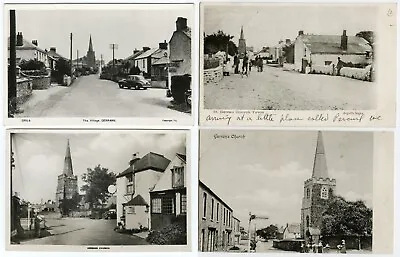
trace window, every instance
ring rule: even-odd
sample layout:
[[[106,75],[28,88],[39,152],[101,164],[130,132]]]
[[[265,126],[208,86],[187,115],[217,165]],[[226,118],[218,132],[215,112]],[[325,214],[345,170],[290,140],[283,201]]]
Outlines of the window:
[[[133,186],[134,185],[130,184],[128,186],[127,184],[126,191],[127,194],[132,194],[133,192]]]
[[[325,61],[325,65],[330,65],[332,62],[333,61]]]
[[[366,51],[366,57],[367,59],[371,58],[371,52],[370,51]]]
[[[181,194],[181,213],[187,214],[185,213],[187,213],[187,198],[186,194]]]
[[[174,167],[172,170],[172,186],[173,188],[182,187],[184,186],[184,167]]]
[[[207,209],[207,194],[205,193],[203,193],[203,215],[204,219],[206,217]]]
[[[152,213],[161,213],[161,198],[153,198],[151,203],[152,205]]]
[[[321,191],[321,198],[324,199],[328,199],[328,188],[326,186],[322,186]]]
[[[128,175],[127,178],[129,183],[132,183],[133,181],[133,176],[135,175],[131,174],[133,175]]]
[[[216,220],[218,223],[219,219],[219,204],[217,201],[216,208]]]
[[[165,214],[171,214],[175,213],[174,203],[174,199],[171,197],[163,197],[162,200],[161,204],[162,206],[162,213]]]
[[[135,214],[135,207],[133,206],[129,206],[127,207],[128,211],[127,209],[127,214]]]
[[[308,228],[310,224],[309,217],[310,216],[306,216],[306,228]]]
[[[308,187],[306,190],[306,198],[309,199],[310,197],[310,190]]]
[[[211,220],[215,219],[214,218],[214,200],[215,199],[211,198]]]
[[[226,211],[224,207],[223,212],[223,218],[224,216],[223,221],[224,226],[226,223]]]

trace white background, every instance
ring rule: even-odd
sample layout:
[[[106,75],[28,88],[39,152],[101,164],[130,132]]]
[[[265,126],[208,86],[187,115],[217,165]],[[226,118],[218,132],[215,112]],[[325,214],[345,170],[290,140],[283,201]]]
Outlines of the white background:
[[[114,255],[134,257],[139,256],[196,256],[200,255],[215,256],[232,256],[232,254],[221,253],[213,254],[201,254],[197,253],[197,208],[198,164],[198,109],[198,101],[194,101],[193,107],[195,112],[193,112],[195,123],[193,126],[169,126],[167,127],[141,126],[141,128],[156,129],[190,129],[192,133],[191,151],[192,175],[191,187],[192,197],[191,202],[192,212],[192,222],[191,241],[192,251],[188,253],[166,253],[120,252],[116,253],[108,252],[82,252],[78,253],[64,252],[5,252],[5,245],[6,240],[5,235],[5,197],[0,197],[1,207],[1,216],[0,220],[1,228],[1,241],[3,256],[32,256],[30,257],[52,256],[56,255],[60,257],[75,256],[114,256]],[[119,0],[114,2],[101,0],[93,1],[75,1],[63,0],[62,3],[133,3],[137,2],[144,3],[194,3],[195,7],[195,12],[193,33],[195,48],[195,53],[192,54],[194,60],[193,79],[193,99],[198,99],[198,91],[199,51],[199,4],[200,0],[187,1],[183,0],[167,1],[169,0],[149,1],[144,0],[138,1],[127,1]],[[399,130],[397,122],[396,129],[388,128],[377,129],[365,128],[336,128],[330,128],[325,130],[342,130],[363,131],[396,131],[395,141],[396,139],[395,155],[396,159],[395,182],[395,213],[394,217],[400,216],[399,207],[399,197],[400,191],[396,186],[400,181],[397,165],[398,154],[397,147],[399,140],[397,137]],[[9,171],[5,167],[5,132],[5,128],[2,123],[1,137],[2,149],[1,160],[3,171]],[[400,255],[398,231],[400,230],[399,222],[395,220],[394,256]],[[284,1],[289,2],[303,3],[308,2],[312,3],[325,2],[340,2],[347,3],[351,1],[323,1]],[[38,1],[7,1],[1,0],[2,2],[13,3],[39,3]],[[399,0],[391,1],[364,1],[352,0],[351,2],[367,3],[370,2],[396,2],[399,4]],[[324,130],[323,128],[311,128],[297,127],[296,130]],[[202,0],[202,2],[240,2],[221,0],[218,1]],[[48,126],[42,128],[68,128],[68,126]],[[5,188],[5,177],[4,174],[1,178],[3,189]],[[42,0],[40,3],[56,3],[58,1],[48,1]],[[105,126],[92,126],[91,129],[101,129]],[[399,67],[399,54],[397,51],[397,67]],[[3,10],[1,22],[3,28],[4,14]],[[289,130],[292,128],[275,128],[269,128],[270,129],[280,129]],[[230,129],[244,129],[243,127],[227,128]],[[293,254],[279,254],[279,256],[294,255]],[[0,108],[4,108],[4,103],[0,103]],[[233,254],[236,256],[243,256],[246,254]],[[267,2],[263,1],[252,0],[252,2]],[[256,254],[259,256],[268,256],[265,254]],[[398,91],[396,100],[400,99]],[[396,36],[399,40],[399,29]],[[397,113],[397,120],[399,119],[400,115]],[[4,51],[0,51],[2,56]],[[4,60],[3,55],[0,60]],[[0,97],[3,101],[5,97]],[[248,130],[253,128],[244,128]],[[267,1],[270,2],[278,2],[276,1]],[[400,9],[398,5],[398,13]],[[4,113],[2,109],[0,113]]]

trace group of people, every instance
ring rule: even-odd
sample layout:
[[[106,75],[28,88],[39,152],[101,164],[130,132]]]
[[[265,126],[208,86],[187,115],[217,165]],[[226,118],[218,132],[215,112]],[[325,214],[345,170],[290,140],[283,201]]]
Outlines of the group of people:
[[[330,252],[331,247],[327,243],[324,247],[323,244],[321,241],[317,244],[309,244],[311,243],[306,244],[302,243],[301,246],[301,252],[304,253],[326,253]],[[346,253],[346,249],[345,240],[342,240],[341,244],[337,245],[337,249],[338,253]]]
[[[233,64],[234,73],[236,74],[240,74],[243,76],[241,77],[246,76],[248,77],[251,71],[252,67],[252,66],[256,66],[258,72],[262,72],[263,70],[263,60],[262,58],[257,56],[254,60],[250,60],[249,56],[245,53],[242,59],[237,53],[234,57]]]

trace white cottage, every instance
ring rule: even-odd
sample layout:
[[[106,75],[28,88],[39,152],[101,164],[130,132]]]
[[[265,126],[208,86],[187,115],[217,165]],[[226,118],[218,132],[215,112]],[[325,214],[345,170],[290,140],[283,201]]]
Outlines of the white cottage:
[[[150,196],[150,192],[154,187],[170,163],[170,160],[159,154],[151,152],[140,158],[135,154],[129,164],[130,166],[123,172],[117,175],[117,222],[124,224],[126,229],[150,228],[150,215],[149,210]]]

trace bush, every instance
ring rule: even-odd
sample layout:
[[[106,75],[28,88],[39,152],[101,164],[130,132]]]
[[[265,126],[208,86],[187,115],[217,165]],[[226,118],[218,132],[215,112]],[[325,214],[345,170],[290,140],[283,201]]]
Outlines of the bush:
[[[171,90],[172,96],[177,104],[184,103],[185,101],[185,92],[190,89],[191,80],[191,76],[189,75],[184,75],[182,76],[173,76],[171,79]]]
[[[22,60],[19,65],[19,66],[21,69],[22,70],[45,70],[45,68],[46,68],[44,63],[40,61],[31,59],[33,60]]]
[[[186,217],[181,219],[178,219],[169,225],[168,225],[162,229],[157,231],[151,231],[148,236],[146,240],[148,242],[152,244],[161,245],[186,245],[187,243]]]

